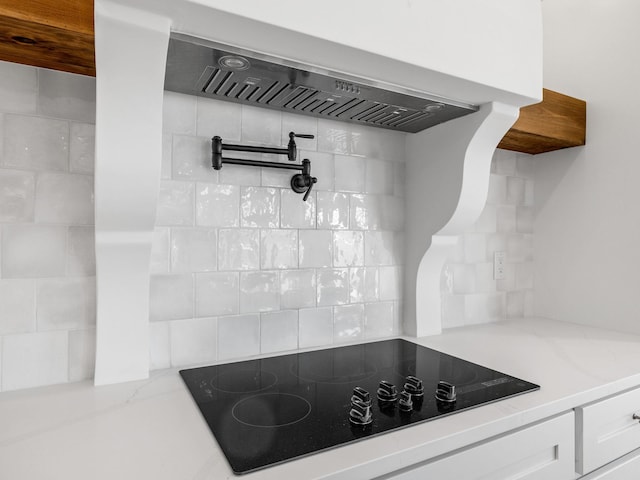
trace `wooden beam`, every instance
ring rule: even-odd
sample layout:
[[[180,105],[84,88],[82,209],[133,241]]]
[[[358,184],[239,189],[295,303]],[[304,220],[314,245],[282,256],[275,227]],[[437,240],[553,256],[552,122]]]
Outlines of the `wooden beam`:
[[[587,102],[543,88],[543,101],[539,103],[521,109],[519,118],[513,126],[499,143],[498,148],[533,154],[543,153],[564,148],[585,145],[586,137],[586,103]]]

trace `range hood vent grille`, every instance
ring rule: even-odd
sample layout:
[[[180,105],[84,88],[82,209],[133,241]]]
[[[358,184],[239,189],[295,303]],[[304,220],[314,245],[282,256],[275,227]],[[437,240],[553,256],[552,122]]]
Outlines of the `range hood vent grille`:
[[[476,111],[477,107],[447,100],[434,96],[412,92],[402,92],[361,81],[345,80],[343,76],[321,73],[255,54],[213,44],[175,33],[170,39],[165,82],[166,90],[287,111],[319,117],[414,133],[444,122]]]

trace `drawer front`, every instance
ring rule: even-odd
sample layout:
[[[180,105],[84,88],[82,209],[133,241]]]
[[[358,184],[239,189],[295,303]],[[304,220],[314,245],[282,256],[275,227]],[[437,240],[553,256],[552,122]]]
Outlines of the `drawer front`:
[[[627,455],[586,476],[580,478],[580,480],[637,480],[640,476],[640,450],[639,450]]]
[[[640,414],[640,389],[636,389],[583,407],[576,408],[576,470],[582,474],[588,473],[640,447],[640,422],[632,418],[634,414]]]
[[[574,465],[574,414],[572,412],[525,429],[491,440],[434,461],[383,477],[398,480],[451,479],[478,480],[506,480],[510,479],[527,480],[570,480],[575,478]]]

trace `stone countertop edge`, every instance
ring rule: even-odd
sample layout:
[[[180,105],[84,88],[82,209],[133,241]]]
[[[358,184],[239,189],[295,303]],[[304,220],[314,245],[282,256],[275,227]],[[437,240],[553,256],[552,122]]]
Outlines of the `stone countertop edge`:
[[[146,380],[96,387],[90,381],[0,393],[0,476],[17,480],[37,478],[56,479],[105,479],[206,480],[234,478],[268,480],[274,479],[307,478],[340,480],[370,479],[447,453],[571,410],[577,407],[640,385],[640,335],[619,332],[539,318],[520,320],[450,329],[440,335],[420,338],[402,338],[479,364],[540,385],[540,390],[339,447],[240,476],[234,475],[176,369],[156,371]]]

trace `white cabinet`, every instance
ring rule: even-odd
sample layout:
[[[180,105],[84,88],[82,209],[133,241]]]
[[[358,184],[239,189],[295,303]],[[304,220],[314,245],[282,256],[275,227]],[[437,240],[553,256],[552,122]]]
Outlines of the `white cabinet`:
[[[640,424],[638,420],[633,418],[635,414],[640,414],[640,389],[635,389],[575,409],[576,415],[576,469],[578,473],[585,474],[595,470],[608,463],[615,460],[640,447]],[[640,471],[635,478],[640,478]]]
[[[580,480],[637,480],[640,476],[640,450],[637,450],[621,458],[590,474],[580,478]]]
[[[482,443],[422,464],[412,466],[383,478],[397,480],[449,479],[470,480],[507,480],[511,479],[526,480],[569,480],[575,478],[574,467],[574,413],[570,412],[557,417],[487,441]]]

